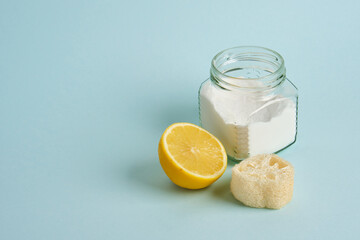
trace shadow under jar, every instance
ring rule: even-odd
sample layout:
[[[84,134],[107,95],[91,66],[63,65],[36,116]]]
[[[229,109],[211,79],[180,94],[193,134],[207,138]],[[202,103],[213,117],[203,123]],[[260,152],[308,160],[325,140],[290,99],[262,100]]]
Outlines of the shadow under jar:
[[[296,142],[297,128],[298,91],[294,84],[287,79],[284,60],[280,54],[267,48],[248,46],[227,49],[217,54],[212,61],[209,79],[202,83],[199,92],[199,110],[201,126],[217,137],[223,144],[230,159],[238,161],[250,156],[263,153],[276,153]]]

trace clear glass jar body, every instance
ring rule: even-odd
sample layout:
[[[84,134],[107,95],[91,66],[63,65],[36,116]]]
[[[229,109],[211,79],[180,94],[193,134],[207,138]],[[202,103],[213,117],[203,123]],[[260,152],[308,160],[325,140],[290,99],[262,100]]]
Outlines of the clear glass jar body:
[[[283,58],[276,52],[269,49],[258,47],[236,47],[219,52],[213,59],[210,73],[210,78],[203,82],[199,90],[199,113],[201,126],[216,136],[223,144],[230,159],[237,161],[256,154],[265,153],[276,153],[293,144],[296,140],[297,131],[298,93],[297,88],[286,77],[286,72]]]

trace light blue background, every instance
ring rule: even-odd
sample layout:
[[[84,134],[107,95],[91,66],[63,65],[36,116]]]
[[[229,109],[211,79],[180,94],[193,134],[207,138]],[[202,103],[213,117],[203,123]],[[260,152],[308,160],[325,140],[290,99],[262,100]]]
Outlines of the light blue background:
[[[250,239],[349,239],[359,237],[360,198],[359,126],[360,8],[358,1],[91,1],[0,1],[0,240],[21,239]],[[229,188],[231,164],[221,179],[208,188],[197,191],[184,190],[173,185],[163,172],[158,161],[157,144],[162,133],[170,123],[184,121],[198,124],[197,93],[200,83],[208,77],[211,58],[219,51],[236,45],[258,45],[277,50],[285,58],[288,76],[298,86],[300,97],[298,142],[279,155],[293,163],[296,173],[293,201],[281,210],[256,209],[245,207],[232,198]]]

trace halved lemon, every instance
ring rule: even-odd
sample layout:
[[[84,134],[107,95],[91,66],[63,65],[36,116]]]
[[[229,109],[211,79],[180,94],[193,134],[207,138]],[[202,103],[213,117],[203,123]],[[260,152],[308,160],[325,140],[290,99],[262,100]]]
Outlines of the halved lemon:
[[[196,125],[188,123],[176,123],[171,125],[166,129],[161,138],[159,143],[158,152],[161,165],[167,176],[177,185],[184,188],[193,189],[200,189],[208,186],[217,180],[225,171],[227,164],[227,157],[225,149],[219,140],[209,132]]]

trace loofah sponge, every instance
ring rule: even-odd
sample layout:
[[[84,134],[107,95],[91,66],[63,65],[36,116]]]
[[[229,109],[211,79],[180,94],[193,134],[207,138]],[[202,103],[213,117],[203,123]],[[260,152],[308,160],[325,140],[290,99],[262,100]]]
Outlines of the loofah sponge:
[[[288,203],[292,199],[294,180],[294,169],[292,165],[275,154],[260,154],[246,159],[234,166],[232,170],[231,191],[235,198],[247,206],[259,208],[268,208],[279,209]]]

